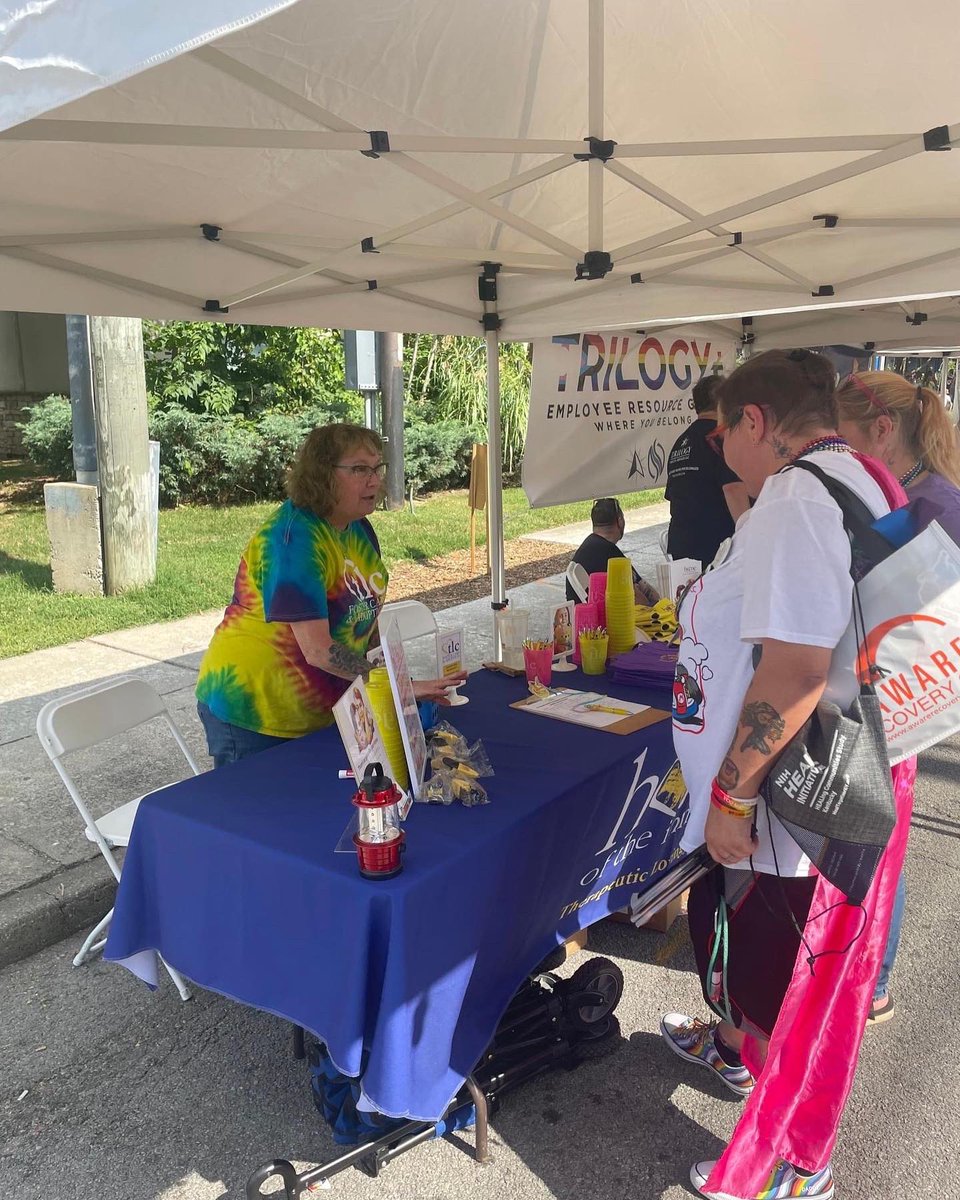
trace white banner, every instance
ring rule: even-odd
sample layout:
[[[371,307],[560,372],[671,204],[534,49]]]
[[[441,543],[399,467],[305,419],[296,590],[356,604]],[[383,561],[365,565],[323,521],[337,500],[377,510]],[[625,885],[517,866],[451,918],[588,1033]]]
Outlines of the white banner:
[[[532,507],[664,487],[668,454],[679,434],[693,421],[692,387],[706,374],[735,366],[735,343],[694,330],[650,335],[630,333],[583,333],[536,340],[533,345],[533,370],[522,484]]]

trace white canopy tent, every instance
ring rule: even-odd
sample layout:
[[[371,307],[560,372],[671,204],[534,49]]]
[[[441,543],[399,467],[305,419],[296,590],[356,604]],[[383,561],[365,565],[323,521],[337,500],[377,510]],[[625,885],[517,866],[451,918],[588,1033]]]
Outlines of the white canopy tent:
[[[837,307],[812,311],[749,315],[684,324],[684,328],[702,329],[705,333],[738,339],[741,345],[753,353],[777,347],[785,348],[839,345],[861,350],[865,354],[936,354],[954,352],[960,347],[960,297],[952,296],[861,306]],[[643,329],[664,335],[680,325],[673,323],[649,322]]]
[[[960,155],[960,103],[951,71],[937,68],[931,46],[952,22],[947,0],[877,0],[867,9],[826,0],[774,5],[767,0],[706,0],[695,7],[620,0],[262,0],[165,0],[68,0],[40,5],[0,0],[0,308],[458,333],[487,332],[492,442],[498,445],[497,341],[587,329],[950,295],[960,291]],[[499,463],[490,455],[493,600],[503,602]]]

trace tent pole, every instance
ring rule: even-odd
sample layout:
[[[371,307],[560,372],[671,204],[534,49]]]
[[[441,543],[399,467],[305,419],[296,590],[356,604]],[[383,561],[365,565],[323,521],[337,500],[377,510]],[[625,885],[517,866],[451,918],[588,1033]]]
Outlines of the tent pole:
[[[495,614],[506,606],[505,582],[502,493],[502,451],[501,440],[499,339],[497,330],[486,330],[487,406],[488,446],[487,465],[487,509],[489,524],[488,544],[491,588],[491,606],[493,613],[493,659],[498,662],[501,657],[501,643]]]

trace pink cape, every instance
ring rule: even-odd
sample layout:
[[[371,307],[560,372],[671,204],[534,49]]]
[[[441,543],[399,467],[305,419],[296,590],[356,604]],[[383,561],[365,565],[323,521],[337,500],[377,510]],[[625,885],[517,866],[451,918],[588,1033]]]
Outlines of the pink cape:
[[[867,922],[859,939],[853,941],[865,921],[860,908],[850,906],[822,875],[818,878],[805,936],[812,952],[851,949],[817,959],[811,976],[806,948],[801,945],[790,984],[770,1041],[765,1066],[760,1066],[757,1044],[748,1038],[743,1057],[758,1080],[727,1147],[711,1173],[704,1190],[733,1197],[757,1197],[781,1157],[804,1170],[819,1171],[830,1159],[842,1114],[854,1077],[861,1041],[884,951],[898,882],[904,858],[912,813],[916,760],[910,758],[892,769],[898,821],[864,904]],[[907,495],[887,468],[873,458],[855,455],[879,485],[892,509],[906,504]]]

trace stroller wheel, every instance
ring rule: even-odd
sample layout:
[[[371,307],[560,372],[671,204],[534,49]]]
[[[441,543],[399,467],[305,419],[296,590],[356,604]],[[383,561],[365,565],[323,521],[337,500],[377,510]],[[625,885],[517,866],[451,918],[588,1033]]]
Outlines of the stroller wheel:
[[[624,984],[622,972],[610,959],[597,957],[582,965],[563,985],[565,1015],[576,1028],[586,1031],[591,1030],[610,1016],[620,1000]]]
[[[605,1018],[588,1033],[584,1032],[576,1044],[576,1054],[579,1061],[590,1061],[605,1058],[617,1052],[622,1042],[620,1026],[615,1014]]]

